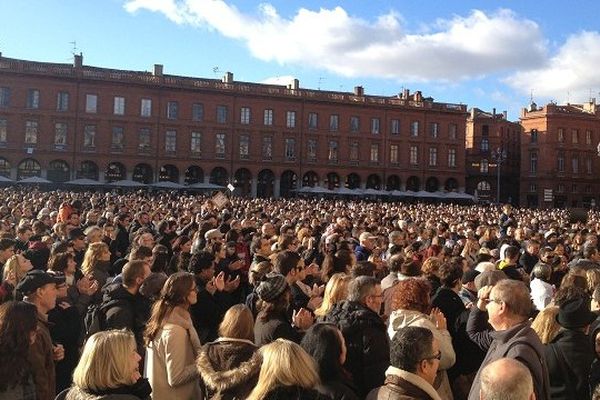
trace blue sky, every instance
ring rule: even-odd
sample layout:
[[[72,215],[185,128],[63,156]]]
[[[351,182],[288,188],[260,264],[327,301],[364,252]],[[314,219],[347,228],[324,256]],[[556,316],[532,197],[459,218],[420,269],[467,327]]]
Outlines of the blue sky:
[[[77,52],[84,53],[84,64],[134,70],[151,70],[154,63],[163,64],[167,74],[216,78],[231,70],[236,80],[287,83],[293,78],[299,78],[301,87],[316,89],[350,91],[357,85],[363,85],[367,94],[392,96],[407,88],[444,102],[462,103],[488,110],[508,110],[510,119],[517,119],[520,108],[527,105],[532,90],[536,103],[588,101],[590,95],[600,98],[600,22],[600,2],[589,0],[574,1],[427,1],[316,1],[274,0],[269,2],[205,0],[0,0],[0,51],[7,57],[54,62],[71,62],[74,40]]]

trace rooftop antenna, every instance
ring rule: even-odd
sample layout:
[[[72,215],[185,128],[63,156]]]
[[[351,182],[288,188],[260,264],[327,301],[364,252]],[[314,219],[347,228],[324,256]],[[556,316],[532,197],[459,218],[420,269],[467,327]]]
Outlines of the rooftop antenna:
[[[218,74],[220,71],[219,67],[217,66],[216,66],[212,68],[212,70],[215,76],[215,78],[218,78]]]
[[[77,53],[77,49],[78,50],[76,41],[75,40],[68,43],[72,45],[72,54],[74,57]]]
[[[318,79],[318,90],[321,90],[321,85],[322,81],[326,80],[326,78],[321,76]]]
[[[531,89],[530,92],[530,104],[533,103],[533,89]]]
[[[567,91],[567,104],[570,104],[570,91]]]

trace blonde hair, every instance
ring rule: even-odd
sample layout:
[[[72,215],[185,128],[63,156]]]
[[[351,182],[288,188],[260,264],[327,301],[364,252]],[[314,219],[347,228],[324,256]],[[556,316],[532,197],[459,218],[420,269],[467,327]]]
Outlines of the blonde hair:
[[[97,242],[89,245],[88,249],[86,251],[82,264],[81,269],[84,275],[90,275],[94,270],[97,264],[100,260],[100,256],[105,252],[110,250],[107,244],[103,242]]]
[[[531,324],[531,328],[538,334],[540,340],[543,344],[547,344],[551,342],[555,337],[558,333],[560,326],[556,320],[556,316],[558,315],[559,307],[557,306],[548,306],[539,313]]]
[[[597,268],[593,268],[586,271],[587,284],[587,288],[588,294],[592,295],[593,294],[595,289],[600,286],[600,270],[596,269]]]
[[[128,330],[110,330],[96,333],[87,340],[78,364],[73,373],[73,381],[75,386],[86,391],[98,391],[133,384],[130,358],[130,354],[137,349],[134,335]]]
[[[8,280],[12,271],[16,283],[19,283],[22,278],[26,275],[27,271],[23,272],[21,270],[21,266],[19,260],[19,256],[25,258],[23,255],[15,254],[8,259],[5,264],[4,269],[3,276],[3,280]]]
[[[98,235],[98,241],[94,242],[90,242],[92,243],[96,243],[102,240],[102,234],[103,230],[99,227],[95,225],[93,225],[85,229],[84,233],[89,241],[91,241],[91,239],[94,235]]]
[[[264,346],[259,350],[262,356],[263,360],[257,384],[250,394],[247,400],[262,400],[267,393],[279,386],[291,386],[296,385],[307,389],[316,387],[320,382],[315,362],[310,355],[296,343],[283,339],[279,339]]]
[[[241,304],[237,304],[228,309],[228,310],[225,314],[218,331],[220,336],[229,338],[244,339],[254,341],[254,320],[251,310],[245,305]]]
[[[347,298],[348,284],[351,280],[350,276],[343,273],[337,273],[332,275],[325,288],[322,305],[313,312],[317,317],[322,317],[329,313],[335,304]]]

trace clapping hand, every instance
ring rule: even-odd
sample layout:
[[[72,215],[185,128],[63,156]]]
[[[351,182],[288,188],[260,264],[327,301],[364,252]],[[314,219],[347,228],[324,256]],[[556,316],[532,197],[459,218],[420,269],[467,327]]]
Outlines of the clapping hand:
[[[292,320],[295,326],[301,330],[306,330],[311,327],[314,321],[312,314],[306,308],[302,308],[297,312],[293,310]]]
[[[240,281],[240,276],[238,275],[234,280],[230,275],[229,277],[225,283],[225,285],[224,290],[227,292],[231,292],[235,290],[239,287]]]

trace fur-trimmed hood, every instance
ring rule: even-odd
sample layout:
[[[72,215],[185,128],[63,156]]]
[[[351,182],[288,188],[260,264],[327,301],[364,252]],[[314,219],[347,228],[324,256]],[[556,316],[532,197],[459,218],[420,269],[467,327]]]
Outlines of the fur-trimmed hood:
[[[209,343],[203,346],[196,362],[198,370],[209,392],[215,394],[215,398],[245,398],[256,384],[262,361],[255,345],[250,341],[227,338],[222,338],[214,342]],[[224,396],[224,392],[232,393],[232,397]]]

